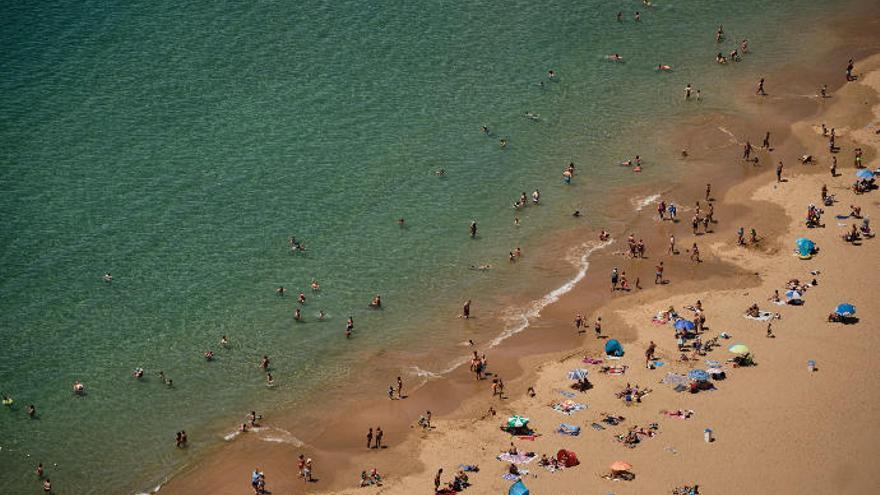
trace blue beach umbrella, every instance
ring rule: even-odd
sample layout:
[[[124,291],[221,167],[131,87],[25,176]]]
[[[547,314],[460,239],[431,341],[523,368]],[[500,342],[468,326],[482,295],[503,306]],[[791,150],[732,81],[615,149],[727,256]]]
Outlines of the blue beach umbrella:
[[[568,372],[568,378],[572,380],[581,380],[585,379],[589,372],[585,369],[580,368],[578,369],[574,369]]]
[[[875,174],[871,170],[867,169],[858,169],[855,174],[857,178],[862,179],[870,179],[874,178]]]
[[[785,293],[786,298],[790,300],[798,300],[802,299],[802,295],[797,291],[793,290],[790,290]]]
[[[796,240],[796,244],[798,252],[802,256],[808,256],[812,254],[815,248],[815,243],[809,239],[805,238],[800,238]]]
[[[674,325],[676,329],[683,329],[687,331],[691,331],[695,329],[694,323],[688,320],[684,319],[678,319]]]
[[[699,369],[693,369],[688,372],[688,378],[692,380],[699,381],[707,381],[709,378],[709,374],[705,370]]]
[[[846,303],[842,303],[837,306],[835,313],[842,316],[853,316],[856,312],[856,308],[852,304]]]

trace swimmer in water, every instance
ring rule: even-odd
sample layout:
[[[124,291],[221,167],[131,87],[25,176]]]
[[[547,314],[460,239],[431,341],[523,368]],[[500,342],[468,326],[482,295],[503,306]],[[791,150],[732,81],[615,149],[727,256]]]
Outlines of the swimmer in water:
[[[556,72],[552,69],[548,71],[548,78],[552,80],[554,80],[557,76]]]
[[[326,315],[324,311],[322,310],[320,311],[319,312],[318,319],[321,321],[325,320]]]
[[[144,369],[140,367],[138,367],[132,372],[132,376],[137,379],[141,379],[144,375]]]
[[[435,176],[442,177],[446,175],[446,173],[445,169],[442,168],[437,170],[434,173]]]
[[[101,278],[107,283],[111,283],[113,280],[113,278],[110,272],[108,272]]]
[[[85,391],[84,385],[80,382],[76,380],[73,386],[73,391],[75,395],[83,395]]]
[[[490,134],[490,130],[487,125],[483,125],[482,127],[481,125],[481,132],[486,135],[488,135]]]
[[[296,308],[294,314],[294,320],[298,322],[302,321],[302,317],[300,308]]]
[[[503,138],[499,140],[499,146],[502,148],[506,148],[508,144],[508,140]]]
[[[284,296],[285,292],[286,294],[286,290],[283,286],[279,286],[276,290],[276,294],[279,296]]]
[[[381,298],[378,294],[372,300],[369,305],[371,308],[376,309],[380,309],[382,305]]]
[[[213,361],[214,357],[214,355],[213,351],[207,350],[209,351],[205,351],[203,355],[206,361]]]
[[[317,281],[313,279],[310,286],[312,291],[315,292],[316,292],[320,290],[320,286],[318,282]]]
[[[616,53],[611,56],[611,60],[616,62],[620,62],[623,60],[621,56],[618,54]]]
[[[229,343],[228,339],[226,335],[223,335],[221,338],[219,343],[221,347],[227,348],[229,347]]]
[[[267,386],[270,387],[274,386],[274,379],[271,373],[267,371],[266,376],[267,382]]]

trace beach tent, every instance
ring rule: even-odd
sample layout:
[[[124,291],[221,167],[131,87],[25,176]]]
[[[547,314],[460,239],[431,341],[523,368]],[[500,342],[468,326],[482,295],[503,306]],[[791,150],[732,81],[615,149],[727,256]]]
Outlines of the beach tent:
[[[802,295],[800,292],[793,290],[788,290],[785,294],[786,298],[790,301],[800,300],[802,299]]]
[[[709,380],[709,374],[707,371],[700,369],[691,369],[688,374],[688,378],[692,380],[701,382]]]
[[[519,480],[511,486],[508,492],[508,495],[529,495],[529,490],[522,481],[523,480]]]
[[[851,316],[856,314],[856,308],[851,304],[847,303],[843,303],[836,306],[835,313],[841,316]]]
[[[624,355],[624,350],[622,345],[615,339],[610,339],[605,345],[605,351],[606,355],[612,356],[619,357]]]
[[[870,179],[874,178],[875,174],[871,171],[867,169],[860,169],[856,171],[856,177],[860,179]]]
[[[796,240],[796,245],[798,253],[801,257],[810,257],[813,253],[815,249],[815,243],[807,238],[800,238]]]
[[[562,449],[557,452],[557,461],[566,468],[576,466],[580,463],[575,453],[568,450]]]
[[[678,330],[684,329],[685,331],[690,332],[695,329],[695,324],[688,320],[684,319],[680,319],[675,322],[674,327]]]

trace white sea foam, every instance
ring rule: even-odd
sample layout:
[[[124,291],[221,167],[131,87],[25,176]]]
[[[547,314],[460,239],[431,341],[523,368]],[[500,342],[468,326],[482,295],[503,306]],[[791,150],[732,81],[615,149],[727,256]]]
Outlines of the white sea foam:
[[[507,322],[505,330],[492,340],[489,347],[495,347],[508,338],[528,328],[533,320],[540,316],[542,310],[547,306],[557,301],[564,295],[572,290],[586,275],[589,268],[589,258],[591,254],[612,244],[613,240],[597,243],[596,242],[586,243],[571,251],[567,260],[571,261],[578,269],[574,277],[538,300],[534,301],[523,309],[512,310],[506,318]]]
[[[660,199],[661,195],[658,193],[649,196],[632,198],[631,201],[635,208],[635,211],[640,211],[650,204],[654,203]]]
[[[283,443],[292,445],[296,447],[302,447],[304,443],[288,431],[280,428],[268,427],[263,429],[267,430],[267,432],[259,437],[262,441],[277,443]]]
[[[414,375],[420,377],[432,379],[430,378],[440,378],[442,374],[435,373],[421,368],[417,366],[410,366],[409,371]]]
[[[533,320],[540,316],[542,310],[547,306],[557,301],[565,294],[569,292],[585,277],[589,267],[589,258],[592,253],[608,246],[614,242],[613,240],[602,242],[589,242],[572,249],[566,259],[576,267],[577,271],[574,277],[542,297],[527,305],[525,309],[519,308],[511,308],[503,318],[505,322],[505,329],[489,343],[488,348],[495,347],[508,338],[528,328]],[[409,369],[417,376],[429,378],[439,378],[452,372],[470,361],[469,357],[460,357],[451,363],[449,367],[438,372],[427,371],[412,365]]]

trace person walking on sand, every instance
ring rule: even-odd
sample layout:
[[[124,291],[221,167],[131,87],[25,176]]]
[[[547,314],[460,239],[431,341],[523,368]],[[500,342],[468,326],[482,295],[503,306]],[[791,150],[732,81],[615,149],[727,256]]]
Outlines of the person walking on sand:
[[[594,324],[594,331],[597,339],[601,338],[602,334],[602,320],[601,316],[598,316],[595,321]]]
[[[368,449],[372,448],[372,441],[374,436],[373,429],[374,428],[369,428],[369,430],[367,434],[367,447]]]
[[[699,249],[696,243],[693,243],[691,250],[691,252],[690,259],[693,261],[698,263],[702,261],[700,257]]]
[[[776,168],[776,172],[777,182],[782,182],[782,181],[783,162],[781,161],[780,160]]]
[[[611,291],[613,292],[617,289],[619,277],[618,267],[614,267],[611,273]]]
[[[574,323],[578,333],[583,333],[581,329],[583,325],[584,321],[583,317],[579,312],[576,316]]]
[[[743,148],[743,160],[748,161],[750,157],[752,150],[752,146],[748,140],[747,140]]]
[[[770,131],[767,131],[763,140],[762,147],[763,149],[767,149],[769,150],[771,149],[770,140]]]
[[[645,352],[646,362],[645,364],[646,368],[650,368],[650,363],[654,360],[654,356],[656,348],[656,344],[651,340],[649,345]]]
[[[439,490],[441,483],[441,478],[443,471],[441,467],[437,472],[434,478],[434,488],[435,492],[439,491]]]
[[[765,96],[768,94],[765,92],[764,85],[765,80],[766,79],[762,78],[759,81],[758,86],[756,91],[756,95]]]
[[[656,266],[655,271],[655,284],[663,284],[664,280],[663,276],[664,266],[663,261],[660,261],[658,265]],[[671,244],[671,248],[674,249],[674,237]]]
[[[375,448],[377,449],[381,449],[382,447],[382,441],[384,433],[383,432],[381,428],[381,427],[376,426],[375,443]]]
[[[707,183],[706,188],[706,193],[705,191],[706,197],[705,195],[707,203],[708,202],[710,201],[711,189],[711,183]]]
[[[675,242],[676,240],[674,234],[670,235],[669,243],[667,251],[667,254],[674,255],[676,254]]]
[[[397,380],[397,385],[396,392],[399,399],[403,399],[402,391],[403,389],[403,383],[402,378],[398,375],[396,382]]]

